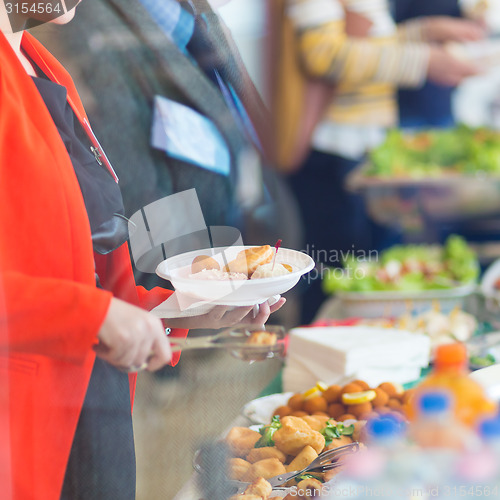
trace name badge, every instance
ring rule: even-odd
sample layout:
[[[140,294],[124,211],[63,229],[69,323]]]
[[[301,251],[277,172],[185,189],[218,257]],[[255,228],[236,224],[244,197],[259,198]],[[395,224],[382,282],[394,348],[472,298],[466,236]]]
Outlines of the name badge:
[[[170,156],[196,165],[202,168],[224,175],[229,175],[230,169],[230,154],[224,138],[214,124],[206,117],[186,106],[161,96],[155,96],[151,141],[151,145],[155,148],[163,151]]]

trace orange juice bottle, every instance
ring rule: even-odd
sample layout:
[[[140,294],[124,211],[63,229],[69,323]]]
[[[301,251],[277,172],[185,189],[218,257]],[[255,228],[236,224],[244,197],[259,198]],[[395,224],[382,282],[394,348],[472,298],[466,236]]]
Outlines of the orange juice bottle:
[[[496,405],[488,399],[483,388],[476,382],[469,377],[467,350],[463,344],[455,343],[438,346],[435,353],[434,370],[417,388],[407,408],[410,419],[415,417],[419,398],[428,391],[434,389],[439,389],[449,392],[453,399],[453,412],[457,420],[468,426],[473,426],[477,424],[479,419],[492,414],[496,411]]]

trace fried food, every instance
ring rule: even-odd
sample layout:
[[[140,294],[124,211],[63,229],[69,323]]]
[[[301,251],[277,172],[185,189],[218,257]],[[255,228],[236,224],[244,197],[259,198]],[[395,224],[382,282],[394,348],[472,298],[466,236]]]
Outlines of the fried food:
[[[342,415],[337,418],[338,421],[343,422],[347,420],[356,420],[356,418],[354,415],[346,413]]]
[[[243,477],[243,481],[247,482],[251,482],[261,477],[268,479],[280,474],[284,474],[286,471],[285,467],[279,459],[275,458],[268,458],[256,462],[250,466],[247,472]]]
[[[336,468],[329,470],[324,473],[324,481],[327,482],[331,481],[335,476],[341,472],[342,472],[342,467],[336,467]]]
[[[244,495],[259,495],[262,499],[266,500],[272,492],[272,487],[270,483],[261,477],[253,481],[245,490]]]
[[[287,416],[282,419],[282,427],[275,432],[273,437],[276,447],[288,455],[297,456],[306,445],[310,445],[318,454],[322,451],[325,445],[325,439],[323,435],[318,432],[313,430],[302,418],[291,416]]]
[[[290,414],[290,416],[299,417],[307,416],[308,414],[308,413],[302,410],[295,410],[297,411],[292,411]]]
[[[376,396],[374,400],[372,400],[372,404],[374,408],[385,406],[389,400],[389,395],[381,388],[379,387],[374,389]]]
[[[370,390],[370,388],[369,384],[365,381],[358,379],[355,380],[350,383],[353,383],[359,385],[362,389],[362,391],[366,391]]]
[[[287,472],[301,471],[310,464],[314,460],[318,457],[318,453],[311,446],[307,445],[300,452],[286,467]]]
[[[273,415],[277,415],[281,418],[283,418],[285,416],[290,415],[293,410],[288,406],[286,405],[282,406],[281,406],[275,409]]]
[[[339,403],[333,403],[328,406],[328,414],[333,418],[338,419],[341,415],[345,414],[345,408],[343,404]]]
[[[240,495],[238,494],[230,497],[229,500],[263,500],[263,497],[259,495],[249,494],[244,494]]]
[[[403,390],[401,386],[399,384],[395,384],[390,382],[383,382],[385,383],[381,383],[378,387],[385,391],[389,396],[391,398],[397,397],[398,395],[402,394]]]
[[[251,465],[249,462],[240,458],[230,458],[228,461],[228,477],[233,480],[237,480],[240,481],[244,476],[248,470]]]
[[[340,394],[349,393],[356,393],[363,392],[363,388],[359,385],[355,383],[349,383],[342,387]]]
[[[296,498],[302,499],[317,498],[320,496],[322,488],[322,484],[319,480],[312,478],[304,479],[297,484],[297,491],[298,497]]]
[[[191,267],[191,271],[193,275],[204,270],[220,270],[220,266],[218,262],[213,258],[209,256],[205,255],[200,255],[194,258]]]
[[[349,414],[353,415],[358,419],[364,414],[366,414],[372,411],[372,405],[369,401],[364,403],[356,404],[347,406],[347,414]]]
[[[340,402],[341,393],[342,387],[339,385],[334,384],[334,385],[329,386],[326,391],[323,392],[323,396],[326,401],[330,404]]]
[[[290,408],[295,411],[298,410],[303,410],[304,400],[304,398],[302,394],[294,394],[289,398],[288,403],[287,403]]]
[[[246,460],[251,464],[269,458],[277,458],[280,462],[285,463],[286,459],[286,455],[276,447],[271,447],[267,447],[257,448],[252,449],[248,455],[247,454]]]
[[[391,409],[392,410],[402,410],[402,403],[396,398],[390,398],[388,402],[387,403],[387,407]]]
[[[367,441],[368,437],[366,429],[366,421],[358,421],[354,423],[354,430],[352,436],[353,441],[361,443],[365,443]]]
[[[319,432],[320,431],[326,426],[326,422],[331,419],[330,418],[329,416],[315,415],[308,415],[301,417],[311,428],[312,429]]]
[[[277,344],[277,337],[276,333],[269,332],[265,331],[253,331],[244,343],[257,346],[271,346]]]
[[[408,404],[415,393],[415,389],[407,389],[402,396],[401,400],[404,405]]]
[[[304,405],[303,410],[311,414],[318,410],[323,412],[327,410],[328,404],[325,399],[321,396],[317,396],[315,397],[309,398],[304,401]]]
[[[274,255],[273,249],[268,245],[257,247],[253,247],[239,252],[234,260],[229,262],[224,268],[225,271],[230,272],[234,272],[246,274],[250,278],[251,276],[259,266],[271,262]]]
[[[350,436],[344,436],[344,435],[339,438],[333,439],[331,443],[326,447],[326,450],[336,449],[337,448],[345,445],[350,444],[354,441],[353,440]]]
[[[245,458],[254,447],[256,443],[261,437],[260,433],[245,427],[233,427],[226,436],[225,440],[233,456],[241,458]]]

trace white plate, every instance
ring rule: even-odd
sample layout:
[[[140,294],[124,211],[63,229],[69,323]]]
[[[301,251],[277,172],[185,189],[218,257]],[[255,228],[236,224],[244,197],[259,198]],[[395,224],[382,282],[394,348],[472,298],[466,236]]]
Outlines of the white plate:
[[[234,259],[241,250],[252,248],[252,246],[233,246],[229,247],[206,248],[185,253],[169,258],[158,265],[156,272],[159,276],[170,281],[177,292],[197,299],[231,305],[254,304],[265,301],[270,297],[282,294],[294,287],[302,276],[314,268],[314,262],[311,257],[304,253],[280,247],[276,260],[277,263],[285,263],[292,266],[293,271],[287,275],[276,277],[251,280],[203,280],[190,277],[192,260],[199,255],[207,255],[213,257],[222,268],[226,263]]]
[[[251,401],[243,407],[242,414],[254,424],[266,425],[270,423],[274,413],[273,413],[275,409],[286,404],[289,398],[295,393],[291,392],[280,393],[262,397]]]
[[[500,401],[500,364],[496,364],[473,372],[468,376],[483,386],[488,396],[495,401]]]

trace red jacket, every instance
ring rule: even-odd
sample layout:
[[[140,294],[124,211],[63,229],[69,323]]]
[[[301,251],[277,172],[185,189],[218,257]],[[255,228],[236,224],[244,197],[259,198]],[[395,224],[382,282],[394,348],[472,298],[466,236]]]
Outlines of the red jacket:
[[[141,306],[146,298],[151,307],[165,300],[170,291],[162,290],[149,293],[135,286],[127,245],[107,256],[94,259],[89,222],[80,189],[69,156],[47,109],[32,80],[26,73],[5,38],[0,31],[0,423],[0,497],[9,500],[54,500],[59,499],[69,453],[94,361],[93,345],[97,342],[97,334],[107,312],[112,295]],[[64,85],[80,119],[86,115],[71,78],[61,65],[30,35],[24,34],[22,47],[34,61],[42,59],[58,82]],[[95,287],[95,264],[104,287],[112,292],[102,290]],[[132,396],[136,377],[131,377]]]

